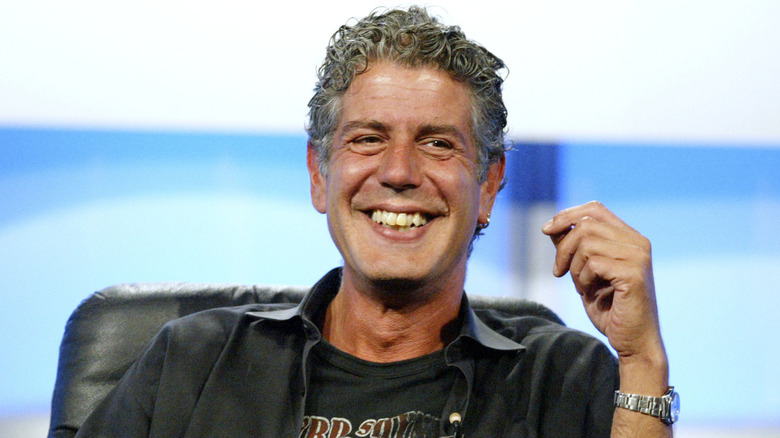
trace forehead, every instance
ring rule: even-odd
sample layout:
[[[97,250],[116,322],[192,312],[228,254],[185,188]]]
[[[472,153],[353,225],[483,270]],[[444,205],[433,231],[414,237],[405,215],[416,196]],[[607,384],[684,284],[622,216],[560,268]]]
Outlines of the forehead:
[[[356,76],[342,97],[341,108],[340,127],[354,120],[376,120],[387,123],[415,124],[445,123],[453,125],[470,132],[470,120],[472,101],[468,86],[454,79],[447,73],[439,69],[428,67],[406,67],[387,62],[380,62],[373,65],[366,71]]]

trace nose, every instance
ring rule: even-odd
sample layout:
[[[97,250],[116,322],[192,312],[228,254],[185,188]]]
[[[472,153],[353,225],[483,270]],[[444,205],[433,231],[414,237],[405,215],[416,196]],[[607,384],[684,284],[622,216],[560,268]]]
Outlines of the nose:
[[[381,161],[377,172],[380,182],[384,185],[399,190],[404,190],[417,187],[421,185],[423,180],[423,175],[421,171],[421,158],[414,142],[394,142],[385,149],[382,153]]]

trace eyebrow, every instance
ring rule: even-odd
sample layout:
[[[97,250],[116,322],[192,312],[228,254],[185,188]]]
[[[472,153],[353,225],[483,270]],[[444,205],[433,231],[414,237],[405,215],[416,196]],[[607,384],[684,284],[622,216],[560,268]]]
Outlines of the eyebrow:
[[[356,120],[348,122],[343,126],[342,131],[343,133],[347,133],[354,130],[359,129],[368,129],[383,132],[387,132],[391,129],[385,124],[375,120]]]
[[[453,125],[438,125],[426,124],[422,125],[418,131],[418,135],[422,136],[433,135],[440,135],[444,134],[449,135],[456,137],[465,144],[467,143],[467,139],[463,132],[462,132]]]

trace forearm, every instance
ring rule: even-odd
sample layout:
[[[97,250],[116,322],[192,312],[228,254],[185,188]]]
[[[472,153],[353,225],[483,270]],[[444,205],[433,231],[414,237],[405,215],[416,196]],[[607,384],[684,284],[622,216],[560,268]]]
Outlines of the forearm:
[[[660,351],[646,357],[619,358],[620,391],[624,393],[647,395],[657,397],[663,396],[667,391],[669,386],[667,358],[661,346]],[[611,438],[630,437],[667,438],[673,435],[672,426],[666,424],[657,417],[619,407],[615,409],[611,434]]]

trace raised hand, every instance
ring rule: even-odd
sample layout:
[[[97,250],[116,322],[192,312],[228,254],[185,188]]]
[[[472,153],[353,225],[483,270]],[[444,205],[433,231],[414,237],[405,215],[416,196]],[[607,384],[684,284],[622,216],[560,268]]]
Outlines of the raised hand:
[[[593,323],[606,337],[621,359],[641,354],[657,354],[663,350],[660,334],[654,288],[651,255],[651,246],[649,240],[629,226],[597,201],[563,210],[544,226],[543,232],[550,236],[557,249],[553,272],[558,278],[570,272],[576,289],[581,296],[586,312]]]

